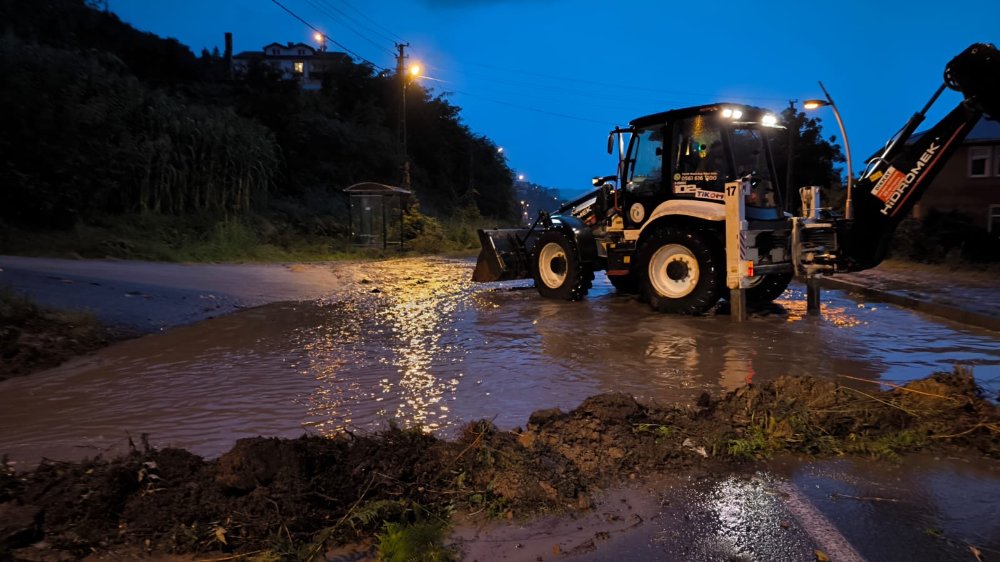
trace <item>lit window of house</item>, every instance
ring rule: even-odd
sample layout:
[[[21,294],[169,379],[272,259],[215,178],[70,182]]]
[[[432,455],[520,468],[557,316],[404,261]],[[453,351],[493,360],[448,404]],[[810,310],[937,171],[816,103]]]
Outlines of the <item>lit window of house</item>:
[[[295,62],[294,65],[294,72],[302,74],[304,73],[304,62]]]
[[[969,177],[986,177],[990,175],[991,147],[969,147]]]
[[[1000,233],[1000,205],[990,205],[989,210],[989,214],[987,224],[987,231],[994,233]]]

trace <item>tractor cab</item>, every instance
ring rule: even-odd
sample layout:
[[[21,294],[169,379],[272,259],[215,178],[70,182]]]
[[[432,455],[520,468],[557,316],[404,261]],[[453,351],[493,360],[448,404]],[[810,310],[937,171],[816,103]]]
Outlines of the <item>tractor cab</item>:
[[[752,190],[746,197],[748,220],[778,220],[783,218],[781,201],[768,136],[778,126],[775,115],[763,109],[733,104],[714,104],[658,113],[633,120],[628,129],[617,129],[609,136],[609,153],[619,144],[619,169],[615,186],[598,178],[609,193],[605,198],[616,202],[609,214],[621,210],[625,230],[640,228],[667,201],[693,201],[724,205],[724,184],[747,176],[751,177]]]

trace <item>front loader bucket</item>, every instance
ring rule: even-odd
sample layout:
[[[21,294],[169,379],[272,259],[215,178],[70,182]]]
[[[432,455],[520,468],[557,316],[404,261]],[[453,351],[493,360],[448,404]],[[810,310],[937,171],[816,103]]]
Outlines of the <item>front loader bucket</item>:
[[[531,278],[529,250],[521,241],[528,236],[528,229],[499,229],[497,230],[479,230],[478,233],[482,248],[472,278],[473,282],[489,282]]]

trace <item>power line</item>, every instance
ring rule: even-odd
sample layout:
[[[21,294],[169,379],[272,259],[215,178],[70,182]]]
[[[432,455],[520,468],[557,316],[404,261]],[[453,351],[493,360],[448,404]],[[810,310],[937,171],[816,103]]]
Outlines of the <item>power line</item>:
[[[319,6],[308,0],[303,0],[308,4],[321,13],[373,45],[391,55],[395,54],[384,46],[377,43],[368,37],[342,21]]]
[[[625,85],[620,84],[587,80],[575,78],[557,76],[541,73],[502,67],[484,63],[456,60],[460,63],[484,67],[509,72],[541,77],[549,79],[561,80],[591,85],[656,93],[661,93],[675,95],[683,95],[703,97],[717,97],[718,94],[694,92],[676,91]],[[775,97],[753,96],[738,96],[743,99],[769,100],[773,101],[777,100],[786,101],[786,98]]]
[[[641,112],[649,109],[641,109],[632,107],[618,106],[610,106],[571,100],[550,98],[519,92],[511,92],[491,90],[485,90],[487,93],[505,96],[517,96],[536,99],[558,103],[564,103],[618,111],[624,110]],[[453,82],[427,76],[421,75],[420,79],[448,84],[452,84]]]
[[[673,102],[643,98],[636,98],[617,95],[604,94],[587,91],[576,90],[551,86],[545,86],[532,83],[515,81],[501,78],[497,78],[486,75],[457,70],[448,70],[428,65],[428,68],[445,72],[455,72],[467,75],[482,78],[491,81],[509,85],[521,86],[525,86],[539,90],[566,93],[587,97],[652,104],[662,106]]]
[[[538,113],[569,119],[606,125],[614,126],[614,123],[605,121],[599,121],[591,119],[573,116],[530,107],[497,100],[483,96],[457,90],[449,90],[449,92],[465,95],[481,99],[502,105],[513,107]]]
[[[384,27],[377,22],[366,15],[351,4],[345,0],[341,0],[339,1],[359,14],[365,19],[397,39],[401,42],[407,42],[403,38]]]
[[[390,44],[394,43],[393,39],[384,35],[360,22],[348,14],[336,7],[326,0],[319,0],[319,2],[323,4],[355,24]]]
[[[376,64],[373,62],[352,51],[340,43],[334,40],[326,34],[307,22],[289,9],[276,0],[270,0],[275,4],[284,10],[307,27],[319,34],[327,40],[341,48],[346,52],[350,54],[356,58],[365,62],[380,70],[387,70],[386,68]]]

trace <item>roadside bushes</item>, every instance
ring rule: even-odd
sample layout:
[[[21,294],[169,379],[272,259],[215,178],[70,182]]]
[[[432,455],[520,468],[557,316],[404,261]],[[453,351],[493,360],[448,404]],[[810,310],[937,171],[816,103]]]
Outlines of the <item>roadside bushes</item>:
[[[932,210],[922,219],[908,217],[903,220],[895,233],[890,249],[890,255],[894,258],[927,263],[957,263],[962,261],[977,263],[1000,263],[1000,238],[975,225],[968,216],[958,212],[941,212]]]

